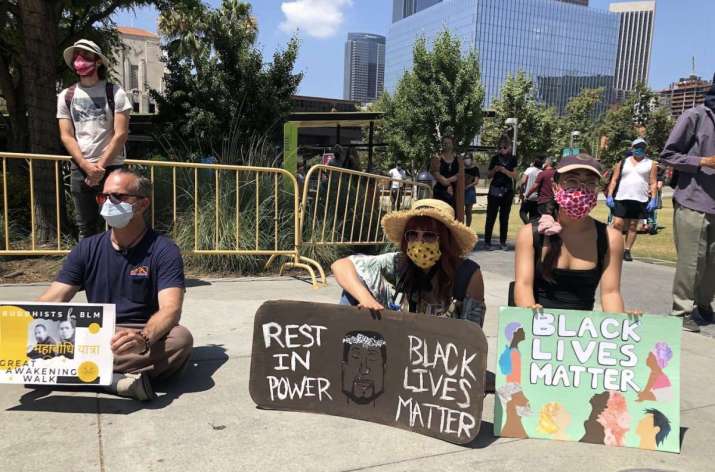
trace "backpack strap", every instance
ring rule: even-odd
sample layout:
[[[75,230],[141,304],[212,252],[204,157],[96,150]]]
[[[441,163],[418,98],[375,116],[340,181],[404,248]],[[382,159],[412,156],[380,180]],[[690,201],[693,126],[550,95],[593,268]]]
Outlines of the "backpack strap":
[[[535,267],[542,262],[542,254],[544,238],[543,234],[539,233],[538,228],[538,224],[532,223],[532,234],[534,253],[534,261]]]
[[[467,257],[458,268],[455,277],[453,289],[453,298],[459,301],[464,300],[469,284],[474,273],[480,269],[479,264]]]
[[[64,99],[65,99],[65,103],[69,112],[70,116],[70,120],[72,120],[71,105],[72,101],[74,97],[77,85],[76,83],[71,85],[71,86],[67,88]]]
[[[106,82],[105,90],[107,101],[107,103],[110,109],[111,114],[114,115],[115,111],[114,88],[114,84],[110,83],[111,82]]]
[[[609,248],[609,244],[607,230],[607,225],[599,221],[595,221],[596,226],[597,238],[597,267],[599,274],[603,273],[605,262],[605,258],[608,252]]]

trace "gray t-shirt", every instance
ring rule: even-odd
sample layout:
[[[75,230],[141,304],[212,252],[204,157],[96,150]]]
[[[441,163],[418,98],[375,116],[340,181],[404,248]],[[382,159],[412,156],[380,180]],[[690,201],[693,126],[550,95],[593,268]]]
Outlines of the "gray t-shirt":
[[[114,118],[107,102],[106,91],[106,81],[99,81],[93,87],[84,87],[77,83],[71,105],[71,115],[65,100],[67,88],[58,95],[57,114],[57,119],[70,119],[74,126],[76,139],[84,158],[91,162],[97,162],[110,142],[114,134]],[[128,99],[124,90],[120,86],[113,84],[114,94],[115,114],[125,112],[132,109],[132,105]],[[121,165],[125,158],[123,148],[107,165]]]
[[[525,185],[525,192],[528,192],[529,190],[534,184],[538,176],[542,171],[536,167],[530,166],[524,171],[524,175],[526,175],[527,179]],[[529,201],[538,201],[538,192],[535,192],[526,199]]]

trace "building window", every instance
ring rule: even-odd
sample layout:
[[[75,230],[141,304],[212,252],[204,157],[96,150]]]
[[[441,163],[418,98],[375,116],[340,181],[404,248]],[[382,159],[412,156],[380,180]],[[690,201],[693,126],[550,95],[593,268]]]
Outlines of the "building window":
[[[130,79],[129,88],[132,89],[137,89],[139,88],[138,83],[139,85],[138,74],[139,69],[138,65],[131,65],[130,68]]]
[[[156,107],[155,103],[154,103],[150,101],[148,107],[148,111],[151,115],[152,114],[156,113]]]
[[[140,106],[138,102],[134,101],[132,103],[133,108],[133,112],[135,113],[139,113],[140,109]]]

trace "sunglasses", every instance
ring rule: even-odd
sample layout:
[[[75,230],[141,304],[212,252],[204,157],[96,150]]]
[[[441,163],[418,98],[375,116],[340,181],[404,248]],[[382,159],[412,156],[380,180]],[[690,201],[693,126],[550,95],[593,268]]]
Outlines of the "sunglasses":
[[[99,205],[103,205],[109,198],[110,203],[117,204],[123,202],[127,202],[131,198],[144,198],[143,196],[134,194],[116,193],[100,193],[96,196],[96,200]]]
[[[421,240],[426,243],[433,243],[439,241],[439,236],[436,232],[428,231],[409,230],[405,232],[405,238],[407,242],[416,242]]]

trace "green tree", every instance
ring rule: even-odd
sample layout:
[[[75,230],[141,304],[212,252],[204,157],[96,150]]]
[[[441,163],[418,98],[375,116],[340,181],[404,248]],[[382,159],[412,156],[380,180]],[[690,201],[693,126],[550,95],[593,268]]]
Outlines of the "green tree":
[[[192,0],[161,12],[159,27],[167,39],[166,47],[168,72],[163,93],[152,91],[159,108],[158,120],[165,138],[171,143],[190,141],[189,145],[194,151],[209,152],[218,157],[222,157],[224,143],[250,145],[251,140],[271,132],[290,110],[290,97],[295,93],[303,75],[293,73],[298,47],[297,39],[293,38],[284,50],[274,53],[271,63],[265,63],[261,51],[256,47],[257,25],[248,3],[235,0],[224,0],[216,10]]]
[[[428,51],[426,38],[422,37],[416,41],[413,51],[414,65],[412,70],[405,73],[399,82],[394,95],[385,94],[374,108],[385,112],[384,121],[381,132],[391,152],[397,159],[413,169],[424,168],[438,148],[442,135],[453,135],[458,147],[468,147],[482,127],[482,107],[484,91],[480,81],[480,73],[476,51],[472,50],[462,55],[460,40],[445,30],[435,40],[432,49]]]
[[[663,147],[673,124],[667,110],[658,104],[656,94],[643,84],[638,84],[622,103],[615,105],[607,112],[599,129],[600,135],[606,137],[606,145],[601,154],[601,160],[607,165],[612,165],[621,160],[629,149],[632,141],[637,138],[643,136],[649,143],[649,151],[651,155],[658,155]]]
[[[580,136],[577,142],[580,146],[573,146],[583,148],[587,152],[594,153],[595,147],[593,144],[597,142],[597,123],[600,118],[598,111],[604,92],[604,88],[598,88],[594,89],[583,89],[578,95],[571,98],[566,105],[564,114],[560,120],[558,133],[556,141],[557,146],[555,150],[559,156],[561,150],[569,146],[572,131],[580,131]]]
[[[486,145],[497,146],[500,137],[504,134],[511,135],[511,127],[504,123],[509,118],[518,118],[517,154],[520,158],[522,165],[537,156],[546,155],[554,149],[555,141],[555,136],[559,127],[556,113],[553,109],[538,103],[535,96],[534,80],[521,70],[513,75],[509,75],[502,86],[500,94],[492,103],[492,107],[495,112],[495,117],[486,120],[482,135],[482,142]]]

